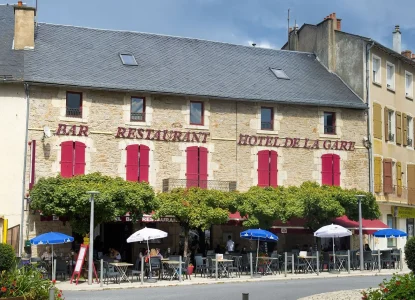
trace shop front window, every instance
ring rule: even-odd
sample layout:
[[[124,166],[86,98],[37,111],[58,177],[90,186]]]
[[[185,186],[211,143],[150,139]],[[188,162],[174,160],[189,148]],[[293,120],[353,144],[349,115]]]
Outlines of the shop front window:
[[[394,217],[390,214],[388,214],[387,217],[387,224],[389,228],[395,228],[396,230],[396,218]],[[387,238],[387,246],[388,248],[392,248],[396,247],[396,238]]]
[[[409,237],[413,237],[415,236],[414,233],[414,220],[413,218],[411,219],[407,219],[407,229],[408,239]]]

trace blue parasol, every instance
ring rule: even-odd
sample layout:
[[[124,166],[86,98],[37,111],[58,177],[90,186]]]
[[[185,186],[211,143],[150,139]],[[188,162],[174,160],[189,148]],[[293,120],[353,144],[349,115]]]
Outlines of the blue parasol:
[[[405,237],[408,235],[405,232],[397,229],[381,229],[383,230],[376,231],[373,235],[376,237],[389,238]]]

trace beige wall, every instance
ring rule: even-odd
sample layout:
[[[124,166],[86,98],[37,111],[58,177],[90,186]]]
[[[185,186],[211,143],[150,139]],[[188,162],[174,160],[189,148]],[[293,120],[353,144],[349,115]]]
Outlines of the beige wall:
[[[0,149],[0,215],[3,215],[8,221],[8,227],[10,228],[20,224],[22,196],[22,177],[24,158],[25,132],[26,118],[26,101],[24,89],[22,84],[0,84],[0,127],[2,130],[2,141]]]

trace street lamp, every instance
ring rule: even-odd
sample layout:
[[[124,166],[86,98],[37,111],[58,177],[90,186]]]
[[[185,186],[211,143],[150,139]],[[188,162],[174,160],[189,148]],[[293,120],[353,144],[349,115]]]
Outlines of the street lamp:
[[[89,249],[88,270],[88,284],[90,285],[92,284],[93,272],[92,273],[93,265],[93,244],[94,232],[93,234],[94,226],[94,195],[96,195],[100,193],[96,191],[87,191],[86,193],[90,195],[91,208],[90,217],[90,232],[89,237],[90,241],[89,245]]]
[[[363,271],[364,262],[363,247],[363,242],[362,223],[362,216],[361,199],[367,196],[363,195],[356,195],[357,199],[358,199],[359,217],[359,237],[360,255],[359,254],[360,262],[360,270]]]

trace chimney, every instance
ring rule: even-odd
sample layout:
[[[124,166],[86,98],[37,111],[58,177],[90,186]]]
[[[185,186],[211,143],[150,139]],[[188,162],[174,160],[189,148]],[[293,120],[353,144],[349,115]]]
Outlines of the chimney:
[[[23,4],[22,1],[18,1],[18,5],[14,5],[15,20],[14,41],[14,50],[34,49],[34,41],[35,17],[36,9],[32,7],[29,7]]]
[[[333,13],[332,13],[328,16],[325,17],[324,20],[330,19],[333,20],[333,25],[335,30],[339,30],[340,32],[341,28],[341,23],[342,19],[338,19],[335,12]]]
[[[401,53],[401,34],[399,25],[396,25],[395,27],[395,31],[393,33],[393,50],[396,52]]]
[[[412,58],[412,54],[411,50],[405,50],[404,52],[403,50],[401,54],[406,57],[410,59]]]

